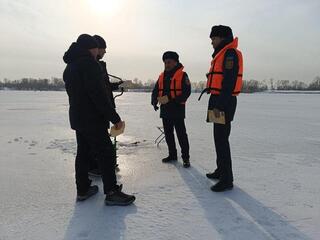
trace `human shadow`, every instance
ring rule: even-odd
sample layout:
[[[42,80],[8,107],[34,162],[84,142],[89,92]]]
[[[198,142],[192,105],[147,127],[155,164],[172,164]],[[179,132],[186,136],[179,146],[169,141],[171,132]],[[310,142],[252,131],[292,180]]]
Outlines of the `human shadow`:
[[[134,204],[126,207],[108,206],[104,206],[104,195],[99,194],[83,202],[75,202],[74,210],[73,215],[70,220],[64,238],[66,240],[101,240],[114,240],[125,239],[125,235],[126,229],[125,219],[128,214],[134,214],[137,212],[137,208]]]
[[[282,217],[242,190],[238,187],[235,186],[233,190],[221,193],[215,193],[209,190],[213,183],[208,179],[194,167],[185,170],[179,163],[175,163],[175,165],[182,178],[190,189],[202,207],[207,219],[219,234],[221,238],[227,240],[242,239],[246,240],[251,239],[267,240],[271,239],[292,240],[310,239],[310,238],[298,230]]]

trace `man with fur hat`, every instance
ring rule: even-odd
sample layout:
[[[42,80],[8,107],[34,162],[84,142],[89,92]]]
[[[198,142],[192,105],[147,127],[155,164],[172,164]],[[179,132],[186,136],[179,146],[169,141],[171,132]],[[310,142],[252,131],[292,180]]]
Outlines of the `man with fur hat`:
[[[185,118],[185,108],[186,102],[191,93],[191,85],[187,73],[183,71],[183,66],[179,61],[179,57],[176,52],[168,51],[163,54],[162,59],[164,63],[164,72],[161,73],[153,90],[151,102],[155,110],[158,110],[158,102],[160,105],[160,118],[162,118],[166,142],[167,142],[169,152],[169,156],[163,159],[162,162],[166,163],[176,161],[177,159],[177,152],[174,134],[174,129],[175,129],[181,149],[183,165],[186,168],[190,167],[189,143],[184,120]]]
[[[106,85],[101,73],[101,68],[96,60],[98,53],[98,44],[94,38],[87,34],[83,34],[78,37],[76,42],[72,43],[63,58],[67,65],[64,71],[63,76],[69,100],[69,117],[71,128],[76,131],[77,147],[77,153],[75,163],[75,172],[77,191],[77,201],[83,201],[92,196],[98,192],[98,186],[95,185],[91,186],[91,182],[88,177],[90,153],[93,153],[99,161],[100,168],[102,172],[102,177],[104,188],[104,193],[106,194],[105,205],[128,205],[134,202],[135,198],[133,195],[128,195],[122,192],[122,185],[117,185],[117,181],[115,171],[115,164],[112,155],[112,143],[107,133],[107,125],[110,120],[119,130],[124,124],[108,99]]]
[[[210,96],[208,107],[208,114],[207,121],[214,121],[214,141],[216,152],[216,159],[217,167],[215,171],[205,175],[210,179],[219,180],[215,185],[211,187],[211,191],[219,192],[234,188],[233,187],[233,177],[231,155],[230,151],[229,138],[231,130],[231,122],[233,119],[235,114],[237,103],[237,97],[241,91],[242,83],[243,61],[241,52],[237,49],[238,43],[238,38],[233,38],[233,34],[231,28],[227,26],[220,25],[216,26],[213,26],[210,33],[211,43],[214,49],[213,58],[209,72],[207,74],[207,88],[204,90],[211,95]],[[210,119],[210,110],[214,119]],[[220,122],[216,120],[220,118]]]

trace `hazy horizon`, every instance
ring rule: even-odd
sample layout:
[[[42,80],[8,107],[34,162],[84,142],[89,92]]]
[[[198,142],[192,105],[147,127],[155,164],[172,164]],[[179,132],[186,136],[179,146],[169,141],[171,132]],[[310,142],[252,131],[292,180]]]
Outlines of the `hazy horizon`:
[[[0,80],[7,78],[13,80],[25,77],[42,78],[61,77],[65,66],[62,57],[69,46],[81,33],[98,34],[105,38],[107,46],[106,60],[109,72],[127,79],[137,78],[142,81],[156,80],[163,67],[161,57],[164,51],[169,50],[177,51],[192,81],[204,81],[211,60],[212,48],[209,37],[211,26],[221,24],[231,26],[235,36],[239,37],[239,48],[244,54],[244,78],[261,80],[273,78],[311,82],[315,77],[320,75],[320,48],[318,44],[320,29],[317,25],[320,21],[320,1],[313,1],[252,1],[223,1],[205,0],[201,1],[181,0],[137,0],[133,1],[125,0],[58,0],[53,2],[36,0],[0,0],[0,23],[2,35],[0,42]]]

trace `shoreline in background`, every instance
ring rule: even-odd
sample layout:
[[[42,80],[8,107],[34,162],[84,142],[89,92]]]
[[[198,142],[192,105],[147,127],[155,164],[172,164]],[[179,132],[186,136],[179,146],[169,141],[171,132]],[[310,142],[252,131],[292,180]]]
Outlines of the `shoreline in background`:
[[[242,94],[251,94],[255,93],[264,94],[309,94],[320,94],[320,91],[318,90],[265,90],[267,91],[248,92],[242,92]],[[5,89],[0,89],[0,92],[7,91],[17,91],[21,92],[25,91],[38,92],[63,92],[66,90],[64,89],[52,90],[48,90],[22,89],[15,89],[3,88]],[[150,93],[153,91],[150,89],[125,89],[126,94],[127,93],[129,92],[140,93]],[[201,93],[201,91],[197,90],[193,90],[192,93]],[[121,92],[119,91],[114,91],[117,92]]]
[[[285,80],[279,80],[275,81],[271,78],[269,82],[265,80],[261,82],[261,81],[250,79],[252,80],[243,80],[241,93],[246,93],[265,92],[286,93],[315,93],[317,94],[320,89],[320,78],[318,75],[312,82],[308,84],[297,80],[293,81]],[[43,91],[65,91],[65,84],[62,79],[56,78],[47,79],[43,79],[23,78],[23,79],[11,81],[5,78],[4,81],[0,81],[0,89],[28,90]],[[146,82],[142,82],[136,78],[132,80],[123,80],[121,87],[123,87],[125,91],[138,92],[151,92],[157,82],[153,80],[149,80]],[[191,88],[193,92],[202,92],[202,90],[206,88],[207,82],[205,81],[199,81],[197,82],[191,82]],[[110,79],[111,82],[118,82],[118,79],[114,79],[112,76]]]

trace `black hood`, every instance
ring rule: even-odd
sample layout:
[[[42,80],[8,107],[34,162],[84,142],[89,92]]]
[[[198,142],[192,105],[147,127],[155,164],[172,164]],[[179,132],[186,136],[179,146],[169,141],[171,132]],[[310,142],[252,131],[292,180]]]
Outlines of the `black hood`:
[[[75,43],[72,43],[68,50],[65,53],[63,57],[64,62],[68,64],[73,62],[81,58],[92,58],[92,56],[89,51],[80,47],[78,43],[74,42]]]

